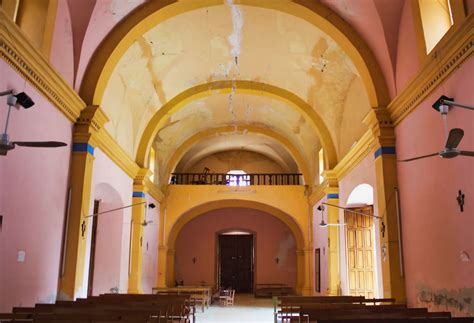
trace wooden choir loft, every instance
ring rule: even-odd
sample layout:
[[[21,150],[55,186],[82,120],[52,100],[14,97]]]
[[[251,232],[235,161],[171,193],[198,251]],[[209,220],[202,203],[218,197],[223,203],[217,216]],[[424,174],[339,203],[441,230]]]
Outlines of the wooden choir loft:
[[[474,312],[474,206],[474,88],[474,0],[0,0],[0,305],[0,322],[51,322],[243,322],[473,322]]]

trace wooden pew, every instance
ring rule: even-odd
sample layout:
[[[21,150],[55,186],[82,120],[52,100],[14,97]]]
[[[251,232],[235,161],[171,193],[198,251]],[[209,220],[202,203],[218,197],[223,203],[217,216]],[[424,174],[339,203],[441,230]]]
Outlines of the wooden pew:
[[[212,291],[210,287],[198,287],[178,286],[180,287],[164,288],[153,288],[152,291],[154,294],[161,295],[189,295],[193,299],[196,304],[200,304],[203,313],[205,308],[208,308],[211,301]]]
[[[169,297],[156,295],[138,295],[112,294],[73,301],[59,301],[55,304],[38,304],[33,308],[14,308],[13,313],[0,315],[1,318],[7,321],[42,322],[60,322],[64,323],[69,322],[113,322],[113,321],[142,323],[149,322],[190,322],[189,315],[189,308],[187,302],[189,302],[189,296],[183,295]],[[195,322],[194,312],[193,314],[193,322]]]

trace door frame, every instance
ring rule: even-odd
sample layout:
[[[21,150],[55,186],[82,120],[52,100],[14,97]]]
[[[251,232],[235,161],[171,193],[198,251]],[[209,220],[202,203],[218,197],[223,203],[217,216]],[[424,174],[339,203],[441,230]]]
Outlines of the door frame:
[[[87,297],[91,296],[93,295],[94,281],[95,258],[96,252],[97,239],[98,219],[98,215],[92,217],[91,238],[90,250],[88,279],[87,290]],[[101,205],[101,200],[94,200],[93,215],[99,213],[100,203]]]
[[[255,292],[256,281],[257,255],[256,249],[257,238],[257,234],[255,231],[243,228],[228,228],[216,232],[215,235],[215,269],[214,267],[215,273],[215,285],[220,287],[220,268],[221,264],[220,259],[220,255],[219,236],[234,231],[245,232],[253,236],[252,243],[252,259],[251,282],[251,293]]]
[[[373,275],[373,287],[374,297],[379,297],[379,288],[378,286],[379,282],[378,263],[377,265],[378,257],[378,245],[375,234],[378,229],[377,223],[373,217],[373,219],[371,227],[372,249]],[[345,273],[347,285],[347,290],[344,292],[350,295],[349,266],[348,243],[348,229],[347,225],[342,229],[344,238],[343,246],[340,246],[344,248],[345,268]],[[355,216],[356,214],[350,212],[350,211],[357,210],[364,213],[364,209],[371,208],[371,213],[375,216],[375,209],[374,205],[365,205],[363,206],[356,206],[347,208],[350,213]],[[346,223],[346,211],[341,213],[343,223]]]

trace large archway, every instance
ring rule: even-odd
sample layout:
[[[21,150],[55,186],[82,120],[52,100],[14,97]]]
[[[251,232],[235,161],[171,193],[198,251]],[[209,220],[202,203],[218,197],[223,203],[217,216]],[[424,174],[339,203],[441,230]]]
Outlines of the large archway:
[[[180,233],[187,224],[194,219],[206,213],[224,209],[246,209],[272,216],[277,221],[278,221],[288,229],[294,239],[296,254],[296,278],[295,289],[298,294],[306,293],[310,293],[311,289],[311,268],[305,268],[305,264],[312,264],[311,260],[306,258],[311,257],[312,253],[305,253],[308,245],[308,239],[297,220],[298,217],[289,214],[275,207],[265,203],[243,199],[234,199],[236,198],[207,202],[188,209],[180,215],[172,225],[163,226],[160,232],[160,238],[158,280],[158,286],[172,286],[175,282],[175,262],[176,242]]]
[[[220,269],[218,238],[220,234],[229,235],[253,235],[253,255],[252,264],[253,285],[273,283],[281,283],[294,288],[296,287],[296,243],[293,234],[285,224],[270,214],[255,209],[239,208],[223,208],[207,212],[196,217],[185,225],[177,236],[175,248],[176,261],[175,268],[175,279],[179,282],[183,281],[185,285],[195,285],[202,284],[222,286],[219,273]]]
[[[91,59],[81,87],[80,96],[89,104],[100,104],[108,81],[116,65],[124,53],[137,38],[154,26],[168,19],[183,13],[205,7],[222,5],[222,1],[217,0],[193,1],[180,1],[165,0],[147,2],[135,10],[123,21],[115,27],[109,35],[101,44]],[[253,6],[285,12],[305,20],[322,30],[336,40],[354,63],[363,80],[369,96],[370,102],[373,107],[385,106],[389,101],[388,92],[382,72],[373,54],[367,45],[352,27],[329,8],[321,4],[308,0],[286,1],[269,1],[239,0],[235,4]]]

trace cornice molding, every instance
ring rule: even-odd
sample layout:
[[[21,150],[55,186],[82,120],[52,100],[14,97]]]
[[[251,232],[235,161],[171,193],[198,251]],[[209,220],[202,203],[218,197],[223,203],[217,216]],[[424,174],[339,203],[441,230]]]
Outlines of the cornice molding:
[[[0,9],[0,57],[21,75],[24,79],[28,81],[68,118],[71,122],[75,122],[80,115],[81,110],[85,108],[86,104],[62,77],[50,64],[45,58],[31,43],[16,24],[8,17],[4,11]]]
[[[98,141],[100,150],[104,152],[110,159],[126,173],[130,178],[135,179],[138,174],[140,167],[131,158],[125,151],[115,140],[106,129],[102,128],[97,137]]]
[[[311,195],[309,196],[309,200],[310,206],[313,206],[325,196],[325,189],[324,185],[318,185],[313,191]]]
[[[75,124],[85,122],[81,118],[81,112],[86,108],[86,104],[74,90],[51,65],[37,49],[33,47],[26,37],[16,24],[0,8],[0,57],[51,102],[57,109],[63,113],[68,120]],[[117,165],[130,177],[134,180],[140,168],[135,162],[117,143],[103,126],[108,120],[107,116],[99,109],[99,120],[94,120],[91,127],[98,132],[95,138],[98,142],[97,146]]]
[[[433,91],[453,72],[465,61],[473,54],[474,32],[474,15],[472,14],[457,28],[452,28],[437,45],[428,57],[422,69],[403,91],[389,104],[388,109],[395,125],[397,125],[405,118]]]
[[[144,182],[145,186],[147,189],[149,195],[154,198],[157,202],[161,203],[163,201],[164,197],[164,195],[162,191],[152,182],[151,182],[149,178],[146,178]]]
[[[339,181],[343,178],[353,169],[373,150],[374,138],[373,132],[370,128],[357,142],[352,148],[341,160],[336,166],[334,170]]]

